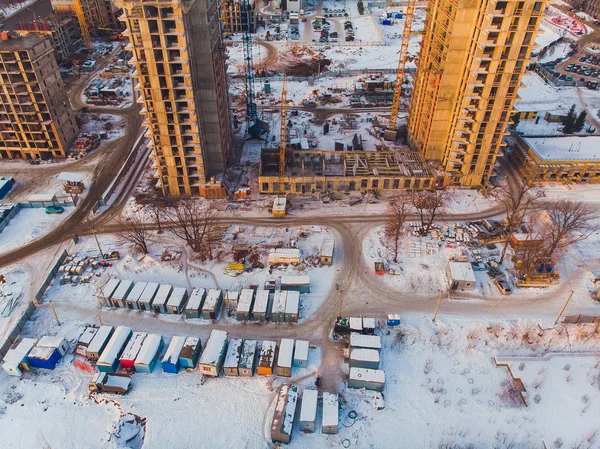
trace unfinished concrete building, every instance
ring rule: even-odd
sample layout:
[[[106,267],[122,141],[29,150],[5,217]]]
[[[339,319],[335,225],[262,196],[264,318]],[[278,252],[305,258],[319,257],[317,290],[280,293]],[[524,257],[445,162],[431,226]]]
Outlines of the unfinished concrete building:
[[[129,48],[133,53],[132,62],[136,68],[134,75],[138,82],[136,88],[140,95],[139,101],[144,105],[142,112],[145,116],[155,161],[157,187],[166,195],[200,195],[211,176],[224,172],[231,148],[231,121],[218,2],[214,0],[118,0],[116,4],[124,9],[121,19],[125,21],[127,28],[124,34],[129,38]]]
[[[239,33],[246,30],[246,22],[248,19],[250,25],[249,32],[253,33],[256,32],[257,27],[256,0],[249,0],[249,10],[245,11],[243,2],[240,0],[226,0],[223,4],[223,14],[224,32]]]
[[[545,6],[545,0],[504,1],[486,0],[430,0],[409,115],[409,141],[426,159],[440,161],[447,172],[446,184],[478,187],[485,183],[492,173],[508,125],[522,77],[526,70]]]
[[[48,159],[65,157],[68,149],[79,131],[58,67],[50,38],[38,35],[10,38],[8,33],[3,33],[0,43],[0,135],[0,158]]]
[[[112,6],[104,0],[51,0],[52,7],[56,12],[63,13],[77,13],[75,3],[76,1],[80,2],[89,32],[94,36],[94,28],[102,27],[110,23],[110,9]]]
[[[63,14],[56,13],[30,23],[18,23],[16,27],[22,37],[31,34],[46,35],[50,37],[54,46],[57,61],[60,62],[77,51],[83,46],[83,42],[78,21],[75,15],[69,13]]]

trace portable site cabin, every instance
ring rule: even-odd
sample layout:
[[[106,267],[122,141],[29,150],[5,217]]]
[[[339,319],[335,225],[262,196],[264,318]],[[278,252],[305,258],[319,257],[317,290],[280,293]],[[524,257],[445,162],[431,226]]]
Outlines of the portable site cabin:
[[[295,291],[302,293],[310,293],[310,277],[306,275],[301,276],[282,276],[280,285],[282,290]]]
[[[263,341],[261,347],[257,369],[257,375],[273,375],[273,368],[275,360],[276,346],[276,342],[272,341]]]
[[[46,347],[57,348],[62,356],[66,355],[70,348],[68,342],[64,338],[55,336],[42,336],[36,346],[41,347]]]
[[[371,369],[379,369],[380,359],[380,355],[378,351],[374,349],[352,348],[350,352],[349,363],[350,367],[366,368]]]
[[[91,342],[88,347],[85,353],[85,357],[90,361],[97,361],[108,343],[113,333],[114,329],[112,326],[104,325],[99,328]]]
[[[400,314],[388,314],[387,321],[387,326],[393,327],[391,326],[396,326],[400,325],[401,321],[401,319]]]
[[[194,288],[191,293],[188,300],[187,304],[184,310],[186,318],[201,318],[201,312],[202,308],[205,298],[206,294],[206,290],[203,288]]]
[[[256,348],[257,344],[256,340],[244,340],[240,359],[238,367],[239,369],[239,376],[248,377],[252,377],[254,373],[255,362],[256,358]]]
[[[143,281],[137,281],[134,285],[124,302],[125,302],[125,307],[132,310],[139,309],[138,302],[142,294],[148,283]]]
[[[300,250],[297,248],[278,248],[270,250],[268,257],[268,265],[281,264],[299,264],[301,261]]]
[[[219,313],[222,306],[223,297],[221,289],[210,289],[208,292],[202,308],[202,317],[205,319],[218,319]]]
[[[376,322],[375,318],[371,317],[363,317],[362,319],[363,333],[369,335],[373,335],[375,331],[376,326]]]
[[[293,322],[297,324],[299,317],[300,293],[296,291],[288,291],[287,296],[284,317],[284,322]]]
[[[295,345],[293,361],[293,367],[307,367],[308,361],[309,342],[305,340],[296,340]]]
[[[85,353],[91,342],[95,336],[99,328],[95,326],[86,326],[77,341],[74,352],[80,356],[85,357]]]
[[[179,355],[179,363],[181,367],[186,368],[195,368],[199,358],[201,351],[202,346],[200,338],[196,337],[187,337]]]
[[[227,376],[239,376],[239,364],[240,362],[243,343],[242,339],[233,338],[230,339],[223,367],[224,374]]]
[[[459,262],[449,261],[446,268],[446,273],[450,289],[455,290],[474,290],[476,286],[476,278],[471,263],[467,262]]]
[[[335,243],[334,239],[325,239],[322,246],[320,257],[320,261],[321,265],[325,265],[328,266],[332,265],[333,254],[334,250],[334,243]]]
[[[2,366],[6,373],[12,376],[18,377],[22,376],[23,372],[30,370],[30,364],[27,356],[37,343],[37,339],[23,338],[15,347],[8,350],[3,360],[4,361]]]
[[[156,313],[167,313],[166,305],[173,289],[172,285],[166,284],[162,284],[164,285],[160,285],[152,303],[152,310]]]
[[[204,375],[218,377],[222,367],[226,352],[228,334],[226,331],[218,330],[212,330],[208,341],[202,354],[199,362],[200,372]]]
[[[362,333],[363,329],[363,321],[361,317],[350,317],[349,320],[349,328],[351,332],[353,332]]]
[[[382,346],[381,343],[381,339],[379,336],[369,335],[363,335],[356,333],[350,333],[350,348],[357,348],[374,349],[379,352]]]
[[[128,368],[133,369],[135,364],[136,357],[137,357],[148,334],[144,332],[134,332],[132,336],[120,357],[119,361],[124,368]]]
[[[283,290],[278,290],[274,292],[271,316],[271,321],[276,322],[284,322],[285,318],[285,312],[287,297],[288,292]]]
[[[369,390],[382,392],[385,386],[385,374],[383,370],[377,370],[354,367],[350,368],[348,387],[351,388],[360,389],[364,388]]]
[[[185,345],[186,337],[182,336],[176,336],[171,339],[171,341],[163,358],[161,363],[163,371],[167,373],[177,374],[179,370],[179,357],[184,345]]]
[[[129,280],[122,280],[119,284],[117,288],[114,292],[110,300],[112,306],[117,308],[122,307],[122,308],[127,307],[125,301],[129,293],[133,287],[133,282]]]
[[[104,285],[100,290],[98,297],[98,301],[101,306],[111,307],[111,303],[110,301],[112,297],[120,282],[120,279],[110,278]]]
[[[188,293],[186,288],[182,287],[176,287],[172,292],[167,302],[166,307],[167,313],[172,314],[179,314],[183,313],[188,297]]]
[[[302,394],[301,409],[299,419],[299,430],[306,433],[314,433],[316,426],[316,419],[318,399],[318,391],[311,389],[305,389]]]
[[[31,367],[49,369],[53,370],[68,351],[69,346],[64,338],[44,336],[38,342],[35,347],[30,350],[27,356]]]
[[[322,433],[327,434],[338,434],[339,418],[339,402],[337,393],[330,393],[324,392],[323,394]]]
[[[155,334],[148,334],[135,360],[135,370],[138,372],[144,372],[149,373],[153,371],[163,346],[163,341],[162,336]]]
[[[155,282],[148,282],[141,295],[138,301],[138,309],[145,311],[152,311],[152,303],[157,293],[159,286],[159,284]]]
[[[287,444],[291,441],[292,429],[297,406],[298,394],[298,387],[295,385],[282,385],[278,393],[270,434],[273,442],[279,442]]]
[[[119,358],[132,334],[131,328],[124,326],[118,326],[115,330],[113,334],[97,362],[96,365],[99,371],[104,372],[113,372],[118,368],[119,362]]]
[[[278,376],[291,377],[293,356],[294,348],[294,339],[281,339],[278,357],[277,362],[276,372]]]
[[[247,321],[250,319],[252,308],[254,301],[254,289],[242,289],[239,299],[237,307],[237,312],[236,316],[238,321]]]
[[[269,290],[259,290],[256,292],[256,296],[252,313],[251,318],[252,321],[266,321],[270,318],[271,310],[271,298]]]

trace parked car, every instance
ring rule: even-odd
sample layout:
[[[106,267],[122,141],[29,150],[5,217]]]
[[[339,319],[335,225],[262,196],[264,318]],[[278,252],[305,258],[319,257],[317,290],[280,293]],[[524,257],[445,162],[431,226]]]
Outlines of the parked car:
[[[0,23],[0,29],[4,28],[4,24],[2,23]]]
[[[47,214],[61,214],[64,212],[64,208],[61,206],[52,205],[45,208],[46,215]]]
[[[505,281],[501,279],[498,279],[494,281],[495,284],[498,288],[502,295],[509,295],[513,292],[512,291],[508,286],[508,285]]]

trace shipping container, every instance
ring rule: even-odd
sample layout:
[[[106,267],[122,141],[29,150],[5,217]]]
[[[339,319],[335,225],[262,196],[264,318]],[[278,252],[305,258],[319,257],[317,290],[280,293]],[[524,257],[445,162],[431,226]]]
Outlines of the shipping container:
[[[299,430],[306,433],[313,433],[316,428],[316,420],[318,400],[318,391],[311,389],[305,389],[302,394],[301,407],[299,419]]]
[[[287,296],[285,309],[284,320],[286,322],[290,322],[297,323],[299,318],[300,294],[298,291],[288,291]]]
[[[111,299],[121,280],[112,278],[108,280],[105,284],[100,290],[98,297],[98,301],[101,306],[111,307]]]
[[[202,317],[205,319],[218,319],[219,313],[222,306],[223,297],[221,289],[210,289],[208,292],[202,308]]]
[[[254,301],[254,289],[242,289],[239,299],[237,307],[236,316],[238,321],[248,321],[250,318],[253,305]]]
[[[12,348],[8,350],[3,360],[4,360],[2,367],[8,375],[18,377],[22,376],[23,372],[30,370],[30,363],[28,359],[28,355],[35,346],[37,342],[37,339],[24,338]]]
[[[287,444],[291,441],[293,425],[296,412],[298,397],[298,387],[295,385],[282,385],[278,393],[270,433],[272,441],[276,443],[279,442]]]
[[[186,288],[180,287],[176,287],[172,292],[166,305],[167,313],[172,314],[181,314],[185,307],[186,302],[188,298],[188,293]]]
[[[166,305],[173,289],[172,285],[162,284],[159,288],[152,302],[152,310],[156,313],[167,313]]]
[[[119,284],[117,288],[114,292],[110,300],[113,307],[122,308],[126,307],[125,301],[129,293],[133,287],[133,282],[129,280],[122,280]]]
[[[350,317],[349,320],[349,330],[352,332],[362,333],[363,329],[363,321],[361,317]]]
[[[127,309],[134,310],[139,309],[138,302],[142,294],[148,283],[143,281],[136,282],[125,300],[125,305]]]
[[[197,364],[201,351],[202,347],[200,338],[196,337],[187,337],[179,355],[179,363],[182,368],[195,368]]]
[[[271,314],[271,320],[274,322],[284,322],[285,318],[285,312],[287,296],[288,292],[281,290],[276,290],[273,297],[273,302]]]
[[[324,392],[323,394],[322,433],[327,434],[338,434],[339,418],[339,402],[337,393],[332,393]]]
[[[157,293],[159,286],[159,284],[155,282],[148,282],[138,301],[138,306],[140,310],[147,311],[152,311],[152,303]]]
[[[261,347],[257,369],[257,375],[266,375],[268,376],[273,374],[273,369],[275,361],[276,346],[276,342],[272,341],[263,341]]]
[[[123,368],[134,369],[135,361],[147,335],[147,333],[143,332],[134,332],[127,345],[124,350],[119,359],[121,364]]]
[[[131,328],[124,326],[118,326],[115,330],[113,334],[98,360],[96,364],[99,371],[104,372],[115,372],[119,365],[119,358],[132,334]]]
[[[256,352],[257,340],[244,340],[240,361],[238,366],[239,370],[239,375],[246,377],[252,377],[254,373],[255,364],[256,356]]]
[[[294,349],[294,339],[281,339],[277,361],[276,372],[278,376],[291,377],[292,369],[292,365]]]
[[[28,355],[29,363],[31,367],[49,369],[53,370],[68,351],[69,346],[65,339],[60,337],[43,336],[37,343],[35,347],[31,349]]]
[[[293,361],[293,367],[307,367],[308,363],[309,342],[305,340],[295,340],[295,347]]]
[[[185,344],[186,337],[182,336],[174,336],[171,340],[166,352],[162,359],[162,363],[161,363],[163,371],[167,373],[177,374],[179,370],[180,363],[179,362],[179,357],[182,349]]]
[[[354,367],[350,369],[348,385],[349,388],[353,388],[360,389],[364,388],[370,390],[382,392],[385,386],[385,374],[383,370],[376,370]]]
[[[300,276],[282,276],[280,286],[281,284],[281,290],[296,291],[303,293],[310,293],[310,277],[306,275]]]
[[[375,318],[369,317],[363,317],[362,320],[363,329],[363,333],[369,335],[373,335],[375,331],[376,327],[376,322]]]
[[[153,371],[163,346],[163,341],[162,336],[155,334],[148,334],[144,341],[142,346],[135,360],[135,370],[138,372],[144,372],[149,373]]]
[[[85,353],[91,342],[95,336],[99,328],[95,326],[86,326],[77,341],[74,352],[80,356],[85,357]]]
[[[91,342],[88,347],[86,351],[85,356],[88,360],[93,361],[98,360],[102,352],[108,343],[109,340],[113,333],[114,329],[112,326],[103,325],[99,328]]]
[[[369,335],[363,335],[356,333],[350,333],[350,348],[357,348],[374,349],[380,351],[382,346],[381,343],[381,339],[379,336]]]
[[[194,288],[191,293],[185,308],[185,314],[186,318],[201,318],[201,312],[203,304],[205,299],[206,293],[206,289],[202,288]]]
[[[270,319],[271,311],[271,296],[269,290],[259,290],[256,292],[256,296],[252,313],[251,318],[254,321],[266,321]]]
[[[226,331],[218,330],[212,330],[199,361],[200,372],[204,375],[218,377],[220,373],[226,353],[228,333]]]
[[[56,336],[42,336],[37,344],[37,346],[58,348],[61,355],[64,356],[69,352],[70,347],[68,343],[64,338]]]
[[[355,367],[373,369],[379,369],[380,360],[380,356],[379,352],[375,349],[353,348],[350,350],[349,365],[351,367]]]
[[[325,266],[329,266],[332,265],[332,262],[334,250],[334,243],[335,243],[334,239],[328,239],[330,238],[324,240],[321,251],[320,259],[320,263]]]
[[[230,339],[224,363],[223,368],[224,374],[227,376],[239,376],[239,366],[241,355],[243,343],[242,339],[234,338]]]

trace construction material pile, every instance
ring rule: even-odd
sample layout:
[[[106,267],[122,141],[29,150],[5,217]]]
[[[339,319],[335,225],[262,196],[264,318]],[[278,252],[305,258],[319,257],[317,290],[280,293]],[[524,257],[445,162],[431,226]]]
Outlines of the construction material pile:
[[[331,63],[331,60],[326,58],[323,54],[313,48],[300,46],[294,46],[284,53],[280,54],[280,64],[283,71],[289,76],[313,76],[324,72]]]

